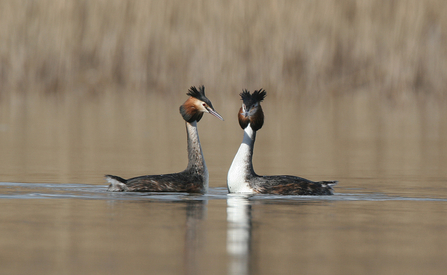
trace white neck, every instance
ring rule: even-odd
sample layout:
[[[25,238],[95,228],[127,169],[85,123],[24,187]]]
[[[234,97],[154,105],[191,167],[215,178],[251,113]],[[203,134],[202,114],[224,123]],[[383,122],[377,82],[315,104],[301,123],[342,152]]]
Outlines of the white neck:
[[[253,168],[252,161],[253,150],[256,134],[253,130],[249,124],[244,130],[244,135],[243,140],[234,158],[229,170],[227,177],[227,186],[230,193],[253,193],[253,189],[249,185],[248,180],[248,176],[255,175]]]
[[[204,182],[205,192],[207,192],[209,183],[209,175],[203,155],[199,138],[197,127],[197,122],[195,121],[191,123],[186,122],[187,133],[188,151],[188,165],[186,170],[193,170],[194,173],[200,174],[203,176]]]

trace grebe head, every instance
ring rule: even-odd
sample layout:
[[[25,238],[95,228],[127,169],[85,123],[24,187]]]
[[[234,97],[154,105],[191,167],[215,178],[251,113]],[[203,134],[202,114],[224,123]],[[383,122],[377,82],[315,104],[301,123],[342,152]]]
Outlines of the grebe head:
[[[194,86],[191,87],[186,95],[191,96],[185,102],[184,104],[180,106],[180,112],[184,120],[191,123],[195,121],[199,122],[202,117],[204,113],[208,113],[222,120],[224,119],[214,110],[211,102],[205,95],[205,89],[203,85],[199,87],[199,90]]]
[[[259,90],[255,90],[251,95],[249,91],[244,90],[240,95],[243,102],[238,114],[239,123],[242,129],[245,129],[250,123],[251,128],[255,131],[259,130],[263,125],[264,119],[264,115],[260,104],[264,99],[266,95],[265,90],[261,89]]]

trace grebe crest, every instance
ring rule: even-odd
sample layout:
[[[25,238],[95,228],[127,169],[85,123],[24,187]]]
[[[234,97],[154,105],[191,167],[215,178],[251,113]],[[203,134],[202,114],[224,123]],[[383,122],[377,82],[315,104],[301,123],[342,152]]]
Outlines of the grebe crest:
[[[250,193],[292,195],[333,195],[332,186],[336,184],[336,181],[325,181],[315,182],[300,177],[284,175],[278,176],[259,176],[254,171],[252,163],[253,149],[257,131],[262,128],[264,121],[264,114],[260,104],[264,99],[266,95],[265,89],[255,90],[252,94],[245,89],[240,95],[243,102],[238,114],[238,120],[241,127],[244,131],[244,136],[241,144],[230,167],[227,177],[227,186],[230,193]]]
[[[196,87],[192,86],[187,93],[189,97],[180,107],[180,113],[185,121],[187,132],[188,165],[184,171],[177,173],[158,175],[151,175],[135,177],[127,180],[117,176],[109,175],[104,176],[109,184],[108,191],[158,192],[176,192],[203,193],[207,192],[209,180],[209,174],[206,166],[201,147],[197,129],[197,125],[204,113],[208,113],[222,120],[224,119],[214,110],[211,102],[205,95],[205,90],[204,86]]]

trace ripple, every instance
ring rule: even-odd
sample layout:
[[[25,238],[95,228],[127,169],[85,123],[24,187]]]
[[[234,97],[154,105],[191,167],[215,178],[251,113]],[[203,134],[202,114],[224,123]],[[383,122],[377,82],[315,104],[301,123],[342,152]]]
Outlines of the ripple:
[[[256,202],[303,202],[310,201],[314,202],[323,201],[440,201],[445,202],[447,199],[439,198],[430,198],[408,197],[392,195],[388,195],[383,193],[352,193],[336,193],[331,196],[302,196],[258,195],[228,194],[226,188],[222,187],[214,188],[210,188],[208,193],[203,195],[199,194],[174,193],[158,192],[110,192],[106,191],[108,185],[70,184],[30,183],[0,182],[0,199],[74,199],[97,200],[157,200],[161,201],[210,200],[225,200],[230,197],[239,197]]]

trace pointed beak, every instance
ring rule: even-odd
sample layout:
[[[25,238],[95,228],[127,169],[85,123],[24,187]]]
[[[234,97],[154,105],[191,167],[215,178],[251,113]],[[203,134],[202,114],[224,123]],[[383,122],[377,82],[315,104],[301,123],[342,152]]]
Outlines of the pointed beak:
[[[217,113],[217,112],[210,108],[206,107],[206,109],[208,112],[209,113],[214,116],[218,118],[223,121],[224,121],[223,117]]]
[[[246,118],[250,115],[249,110],[242,110],[242,115]]]
[[[245,118],[249,116],[249,110],[247,110],[247,109],[244,104],[242,107],[241,113]]]

